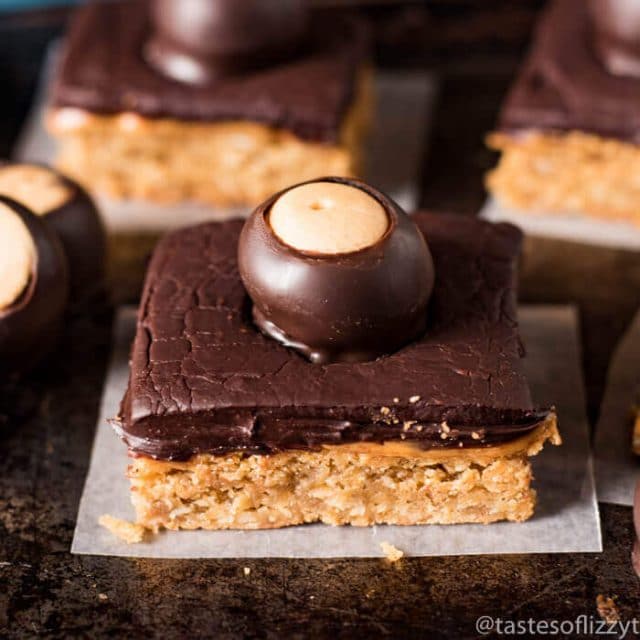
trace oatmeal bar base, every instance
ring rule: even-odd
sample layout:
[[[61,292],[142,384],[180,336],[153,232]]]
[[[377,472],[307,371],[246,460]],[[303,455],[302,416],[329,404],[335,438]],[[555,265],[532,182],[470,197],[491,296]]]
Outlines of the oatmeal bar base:
[[[504,133],[490,134],[487,146],[502,153],[498,166],[486,175],[486,186],[495,198],[505,206],[529,211],[580,213],[604,219],[626,221],[640,226],[640,182],[637,177],[640,169],[640,146],[575,130],[564,133],[529,132],[512,136]]]
[[[119,199],[139,199],[167,203],[187,201],[201,202],[218,206],[255,205],[274,193],[292,184],[325,175],[356,176],[360,173],[362,144],[371,116],[373,99],[371,71],[361,72],[355,99],[344,120],[337,144],[328,144],[305,141],[286,130],[248,121],[191,122],[168,119],[148,119],[133,113],[102,115],[58,107],[50,113],[47,122],[48,130],[60,141],[57,167],[89,189]]]
[[[244,455],[237,453],[224,456],[199,455],[186,462],[157,461],[146,457],[135,458],[128,470],[138,524],[154,531],[161,529],[262,529],[316,522],[337,525],[365,526],[384,523],[402,525],[470,523],[488,523],[501,520],[524,521],[533,514],[536,493],[530,486],[532,474],[528,457],[538,453],[546,441],[561,444],[554,414],[541,425],[516,441],[484,448],[422,450],[402,442],[381,445],[364,443],[324,447],[319,451],[290,451],[267,455]]]

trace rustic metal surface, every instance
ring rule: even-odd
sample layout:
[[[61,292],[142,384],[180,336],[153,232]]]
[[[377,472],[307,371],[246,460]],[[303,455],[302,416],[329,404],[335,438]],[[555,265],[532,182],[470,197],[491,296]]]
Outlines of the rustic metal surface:
[[[631,571],[631,510],[603,505],[604,554],[404,559],[394,566],[382,560],[155,561],[71,556],[68,551],[91,445],[110,337],[111,308],[104,300],[69,321],[62,348],[20,388],[4,385],[0,398],[0,637],[138,636],[159,637],[357,637],[362,635],[458,638],[476,637],[475,621],[480,615],[525,620],[573,620],[582,614],[597,617],[596,596],[614,596],[623,621],[640,614],[640,582]],[[496,160],[482,145],[523,47],[538,2],[507,3],[490,0],[439,1],[373,8],[381,62],[434,68],[442,74],[442,94],[423,180],[423,205],[433,208],[474,214],[483,200],[482,173]],[[597,415],[609,354],[640,303],[640,254],[529,239],[523,264],[522,297],[525,302],[575,302],[582,310],[584,361],[591,420]],[[47,12],[0,21],[0,154],[7,154],[27,108],[45,44],[58,33],[63,12]],[[135,300],[144,262],[134,258],[111,274],[117,301]]]

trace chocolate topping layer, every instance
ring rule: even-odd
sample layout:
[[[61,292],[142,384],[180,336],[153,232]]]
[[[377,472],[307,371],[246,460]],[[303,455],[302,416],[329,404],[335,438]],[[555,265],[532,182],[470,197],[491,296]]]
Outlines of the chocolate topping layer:
[[[286,449],[352,442],[407,439],[423,447],[482,446],[510,440],[538,425],[548,412],[534,410],[522,368],[522,349],[517,331],[515,281],[521,234],[515,227],[455,216],[419,213],[412,217],[429,242],[438,276],[430,305],[429,329],[422,337],[389,356],[362,363],[312,364],[297,353],[262,335],[251,322],[250,304],[238,272],[236,248],[243,221],[211,223],[171,233],[160,242],[149,267],[139,313],[137,331],[132,351],[130,382],[116,427],[133,452],[163,459],[186,459],[197,453],[223,453],[235,450],[261,453]]]
[[[640,79],[610,74],[596,54],[594,32],[586,2],[582,0],[554,0],[539,22],[529,54],[503,107],[499,122],[500,129],[514,132],[530,130],[579,130],[636,143],[640,142]]]
[[[423,235],[405,212],[387,196],[359,180],[332,177],[310,181],[304,184],[334,183],[362,190],[381,204],[387,215],[390,227],[374,245],[350,253],[327,255],[304,253],[283,243],[271,229],[268,219],[271,208],[288,189],[271,197],[257,208],[245,224],[240,237],[238,255],[240,275],[253,302],[252,314],[255,323],[265,334],[297,350],[316,363],[367,361],[395,350],[423,334],[427,325],[427,307],[434,283],[433,261]]]
[[[368,36],[363,24],[351,19],[327,18],[320,12],[313,12],[307,41],[299,56],[269,68],[228,77],[203,87],[188,85],[170,80],[154,70],[143,58],[142,50],[151,33],[147,0],[136,0],[129,2],[92,2],[79,9],[69,32],[61,68],[54,86],[52,99],[54,107],[72,107],[102,114],[110,114],[133,111],[147,117],[164,117],[190,121],[247,120],[287,129],[304,139],[333,142],[338,139],[343,118],[354,98],[356,75],[367,54]]]

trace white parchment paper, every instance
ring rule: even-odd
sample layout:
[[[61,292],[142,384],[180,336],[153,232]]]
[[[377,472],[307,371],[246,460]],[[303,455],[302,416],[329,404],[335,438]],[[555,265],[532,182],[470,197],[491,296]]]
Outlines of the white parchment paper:
[[[412,211],[418,206],[420,173],[431,110],[437,93],[437,86],[433,76],[424,72],[376,72],[374,79],[376,99],[373,123],[365,152],[364,179],[392,196],[406,211]],[[119,201],[97,195],[96,199],[108,230],[115,232],[161,231],[211,220],[249,215],[251,207],[220,208],[194,203],[182,203],[178,205],[161,205],[140,201]],[[56,156],[56,141],[48,134],[43,125],[48,91],[58,56],[58,45],[53,45],[43,69],[39,91],[30,115],[14,149],[13,160],[52,164]]]
[[[617,348],[608,370],[607,385],[595,434],[596,479],[597,483],[598,499],[602,502],[631,506],[633,502],[633,494],[636,481],[640,478],[640,458],[631,452],[632,431],[631,416],[631,408],[640,390],[640,312],[639,312]]]
[[[113,357],[108,373],[89,471],[81,501],[72,547],[72,553],[85,554],[164,558],[245,557],[381,557],[380,541],[391,542],[410,556],[508,553],[601,552],[600,525],[589,448],[583,383],[581,375],[576,312],[568,307],[523,307],[520,313],[522,333],[527,349],[527,371],[536,403],[542,405],[554,404],[558,407],[560,427],[564,443],[561,447],[548,446],[533,462],[539,498],[535,516],[527,523],[498,523],[489,525],[338,527],[311,525],[264,531],[200,531],[164,532],[149,542],[129,546],[98,525],[99,516],[106,513],[126,519],[134,519],[125,472],[127,464],[126,448],[105,421],[115,415],[127,382],[128,370],[127,357],[135,326],[134,311],[129,308],[120,310],[115,327]]]
[[[626,222],[600,220],[586,215],[566,213],[534,212],[523,211],[506,207],[490,196],[485,203],[480,213],[480,217],[493,222],[510,222],[520,227],[527,235],[552,238],[580,243],[617,248],[636,250],[640,250],[640,227]]]

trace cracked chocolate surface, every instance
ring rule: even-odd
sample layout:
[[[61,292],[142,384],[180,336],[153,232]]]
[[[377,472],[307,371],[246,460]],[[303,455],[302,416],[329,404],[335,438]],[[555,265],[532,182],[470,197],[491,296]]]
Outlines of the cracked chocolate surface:
[[[91,2],[79,9],[68,35],[61,68],[54,85],[52,100],[54,107],[73,107],[101,114],[132,112],[151,118],[165,117],[189,121],[248,120],[289,130],[304,139],[331,142],[338,141],[343,119],[353,100],[357,74],[368,53],[368,35],[366,27],[361,22],[347,18],[326,18],[322,12],[313,12],[306,46],[298,57],[273,66],[220,79],[209,86],[199,87],[177,82],[162,76],[144,61],[142,51],[151,31],[146,0],[136,0],[132,2]]]
[[[456,216],[419,213],[413,217],[431,247],[437,276],[425,335],[391,355],[361,363],[311,364],[303,356],[262,335],[252,324],[249,301],[237,271],[236,248],[243,221],[211,223],[171,233],[160,242],[149,267],[132,352],[130,382],[116,427],[133,452],[163,459],[185,459],[197,453],[225,453],[235,449],[259,453],[292,448],[313,448],[323,444],[407,439],[425,448],[490,445],[512,439],[534,428],[549,412],[534,409],[522,370],[523,351],[517,331],[515,276],[522,235],[515,227]]]
[[[538,25],[530,51],[502,109],[499,126],[503,130],[515,132],[525,130],[558,130],[565,131],[575,129],[636,143],[640,142],[640,79],[610,74],[597,57],[587,4],[581,0],[555,0],[544,14]]]

